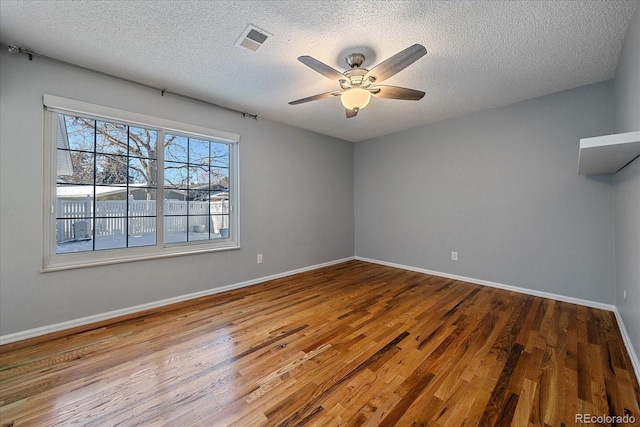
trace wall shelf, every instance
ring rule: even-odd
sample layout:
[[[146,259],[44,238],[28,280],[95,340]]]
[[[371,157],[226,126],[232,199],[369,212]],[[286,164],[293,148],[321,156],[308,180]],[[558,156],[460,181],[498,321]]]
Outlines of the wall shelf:
[[[609,174],[615,173],[637,157],[640,156],[640,131],[630,132],[580,139],[580,144],[578,173],[586,175]]]

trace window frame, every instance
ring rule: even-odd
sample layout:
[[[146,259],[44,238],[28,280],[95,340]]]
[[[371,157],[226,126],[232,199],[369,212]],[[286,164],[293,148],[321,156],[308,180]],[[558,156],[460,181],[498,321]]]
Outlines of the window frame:
[[[42,271],[45,272],[137,261],[142,260],[239,249],[240,245],[239,172],[239,135],[181,122],[45,94],[43,100],[44,127],[43,132],[44,151],[43,220],[43,256]],[[132,126],[142,127],[157,131],[157,158],[156,237],[156,245],[96,250],[56,254],[57,144],[58,114],[66,114]],[[229,145],[229,234],[228,238],[172,243],[164,243],[164,149],[159,148],[163,146],[165,133],[176,134],[224,143]]]

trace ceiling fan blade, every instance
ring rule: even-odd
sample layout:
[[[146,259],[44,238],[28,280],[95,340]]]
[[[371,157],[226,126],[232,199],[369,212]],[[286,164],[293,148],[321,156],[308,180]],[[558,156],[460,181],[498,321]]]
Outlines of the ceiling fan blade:
[[[372,94],[377,97],[384,98],[392,99],[409,100],[419,100],[423,98],[426,93],[421,91],[401,87],[391,86],[374,86],[369,89]]]
[[[370,77],[374,77],[376,82],[380,82],[394,75],[410,65],[425,55],[426,55],[427,51],[425,47],[419,44],[414,44],[377,65],[373,68],[364,76],[363,81]]]
[[[346,108],[345,107],[346,116],[347,118],[351,118],[356,117],[356,116],[358,112],[357,110],[353,110]]]
[[[335,96],[339,95],[342,91],[332,91],[334,92],[329,92],[316,95],[304,98],[289,102],[288,104],[291,105],[296,105],[312,101],[318,100]]]
[[[345,78],[343,74],[331,67],[325,64],[310,56],[301,56],[297,58],[301,62],[314,70],[319,73],[332,80],[340,80]]]

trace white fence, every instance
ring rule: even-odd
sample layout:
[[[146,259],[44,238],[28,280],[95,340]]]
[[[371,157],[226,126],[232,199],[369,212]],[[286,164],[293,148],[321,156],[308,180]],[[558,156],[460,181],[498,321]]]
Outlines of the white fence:
[[[82,200],[57,200],[56,238],[57,242],[83,237],[74,235],[74,224],[81,221],[86,221],[89,236],[94,226],[96,236],[114,236],[126,233],[130,235],[139,235],[156,232],[156,200],[129,200],[127,209],[127,200],[95,201],[95,213],[92,199],[88,197]],[[229,228],[229,205],[228,200],[204,201],[186,201],[164,200],[164,233],[185,233],[195,225],[204,225],[206,232]]]

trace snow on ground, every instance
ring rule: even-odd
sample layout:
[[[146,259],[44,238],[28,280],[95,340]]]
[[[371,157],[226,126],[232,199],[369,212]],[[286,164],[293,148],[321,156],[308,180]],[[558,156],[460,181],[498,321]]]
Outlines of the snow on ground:
[[[65,253],[93,251],[93,240],[86,240],[84,241],[69,241],[57,243],[56,248],[56,254]],[[97,236],[95,240],[95,249],[99,250],[119,248],[126,248],[126,235],[117,235],[115,236],[107,236],[103,237]],[[129,236],[129,247],[151,246],[156,244],[156,235],[152,233]],[[165,243],[187,242],[187,233],[183,232],[181,233],[171,233],[165,234]],[[209,233],[205,232],[204,233],[188,232],[188,241],[205,240],[209,240]],[[222,235],[211,233],[211,239],[220,239]]]

